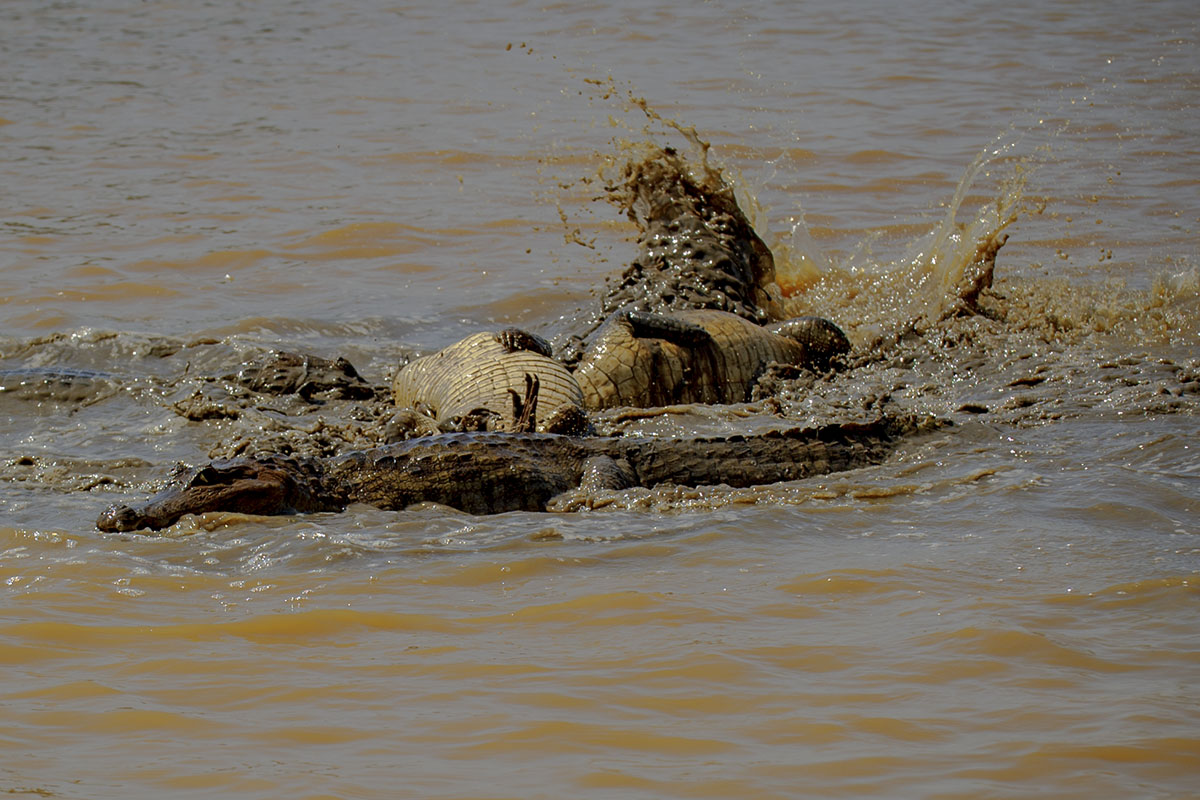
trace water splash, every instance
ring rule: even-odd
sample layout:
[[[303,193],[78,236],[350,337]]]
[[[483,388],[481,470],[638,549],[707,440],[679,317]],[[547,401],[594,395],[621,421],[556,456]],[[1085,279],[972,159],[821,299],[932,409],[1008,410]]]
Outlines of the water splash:
[[[996,255],[1009,237],[1003,232],[1023,214],[1038,213],[1026,200],[1025,187],[1036,166],[1032,159],[1010,160],[990,199],[965,216],[962,209],[983,178],[992,176],[999,162],[1007,159],[1013,143],[982,150],[965,170],[941,218],[926,233],[910,244],[905,254],[892,262],[868,261],[874,244],[882,235],[881,231],[868,232],[849,256],[839,262],[822,253],[802,220],[795,222],[789,235],[776,248],[777,276],[790,314],[825,313],[853,332],[861,345],[898,336],[909,330],[924,328],[954,314],[976,311],[980,293],[993,285]]]

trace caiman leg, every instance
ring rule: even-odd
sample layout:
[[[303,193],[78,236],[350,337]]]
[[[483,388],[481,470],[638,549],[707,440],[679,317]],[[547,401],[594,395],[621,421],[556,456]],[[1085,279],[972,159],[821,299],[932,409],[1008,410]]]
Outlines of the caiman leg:
[[[529,351],[548,357],[553,357],[552,347],[548,341],[542,337],[515,327],[510,327],[501,331],[496,335],[499,342],[508,352]]]
[[[525,373],[525,394],[523,399],[514,389],[508,389],[513,401],[513,432],[533,433],[536,429],[536,414],[538,393],[540,388],[540,382],[537,376]]]
[[[653,312],[629,311],[624,314],[635,337],[664,339],[680,346],[692,348],[712,343],[712,337],[705,328],[697,324],[685,321],[679,318]]]

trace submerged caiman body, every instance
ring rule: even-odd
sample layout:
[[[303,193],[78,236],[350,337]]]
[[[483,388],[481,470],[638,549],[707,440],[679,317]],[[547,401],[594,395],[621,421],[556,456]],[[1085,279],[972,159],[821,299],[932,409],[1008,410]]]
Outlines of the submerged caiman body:
[[[579,438],[547,434],[473,433],[428,437],[321,461],[278,458],[215,463],[185,473],[144,504],[110,506],[99,518],[96,526],[105,532],[168,527],[185,514],[219,511],[271,514],[341,510],[355,502],[396,510],[421,502],[440,503],[475,514],[545,510],[552,499],[573,489],[598,490],[667,484],[750,486],[798,479],[882,462],[901,437],[932,428],[934,423],[907,416],[883,417],[867,423],[845,423],[756,435],[693,439],[596,437]]]

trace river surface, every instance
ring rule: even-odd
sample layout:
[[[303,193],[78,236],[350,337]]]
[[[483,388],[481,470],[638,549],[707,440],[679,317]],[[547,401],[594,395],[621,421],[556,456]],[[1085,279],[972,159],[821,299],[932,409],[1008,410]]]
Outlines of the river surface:
[[[1200,306],[1200,26],[1193,1],[597,3],[7,0],[0,8],[0,753],[0,792],[49,797],[393,798],[1194,797],[1200,784]],[[232,373],[247,355],[273,346],[347,359],[382,384],[403,360],[497,325],[550,326],[592,299],[635,254],[633,227],[603,198],[602,173],[646,139],[683,149],[687,139],[663,119],[696,130],[731,177],[778,261],[794,306],[837,319],[865,357],[859,371],[782,393],[783,410],[819,422],[824,403],[899,404],[955,423],[868,469],[772,487],[625,493],[597,512],[472,516],[437,507],[270,518],[225,514],[188,517],[160,535],[98,533],[93,521],[110,501],[148,495],[176,464],[207,461],[225,423],[180,415],[171,387],[180,375]],[[941,314],[962,246],[1009,214],[986,314]]]

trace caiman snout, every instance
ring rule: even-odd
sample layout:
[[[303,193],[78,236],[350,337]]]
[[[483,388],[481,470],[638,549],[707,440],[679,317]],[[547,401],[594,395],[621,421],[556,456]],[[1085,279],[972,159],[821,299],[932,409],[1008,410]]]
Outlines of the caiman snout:
[[[138,529],[145,525],[143,516],[131,506],[122,504],[112,504],[99,517],[96,524],[99,530],[109,532],[124,532]]]
[[[261,461],[233,462],[216,462],[188,472],[145,502],[136,505],[114,504],[102,513],[96,522],[98,530],[122,532],[146,528],[159,529],[172,525],[185,514],[200,514],[212,511],[229,511],[252,514],[278,514],[296,511],[340,510],[344,505],[338,497],[328,495],[323,491],[319,480],[299,463],[284,459],[266,459]]]

